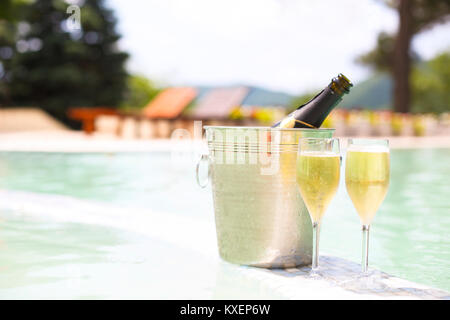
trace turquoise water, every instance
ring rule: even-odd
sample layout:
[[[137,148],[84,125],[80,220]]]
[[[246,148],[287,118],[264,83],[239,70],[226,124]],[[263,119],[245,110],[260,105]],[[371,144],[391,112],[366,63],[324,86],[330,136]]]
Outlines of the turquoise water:
[[[152,297],[138,281],[153,276],[152,281],[157,281],[156,273],[171,270],[169,253],[178,254],[159,239],[153,239],[115,228],[58,222],[47,219],[37,219],[9,210],[2,210],[0,215],[0,291],[6,288],[9,297],[20,296],[20,286],[42,290],[46,290],[59,283],[78,281],[86,284],[76,296],[81,298],[98,297],[134,297],[130,290],[126,296],[123,288],[133,288],[135,294],[146,292],[146,297]],[[0,153],[0,189],[32,192],[42,195],[62,195],[110,205],[139,207],[176,216],[193,218],[199,221],[210,221],[213,215],[211,191],[196,188],[192,164],[174,167],[168,153],[105,154],[101,153],[81,154],[41,153]],[[377,214],[372,227],[369,265],[400,277],[450,291],[450,186],[448,182],[450,175],[450,149],[415,149],[411,150],[392,150],[391,155],[391,183],[387,198]],[[321,235],[321,251],[356,261],[360,260],[361,244],[359,220],[341,180],[341,186],[324,219]],[[107,275],[119,274],[124,260],[131,266],[130,287],[124,283],[110,284],[108,293],[122,291],[123,295],[106,294],[100,287],[105,286]],[[83,275],[70,277],[74,268]],[[154,262],[160,258],[164,262],[157,268]],[[144,253],[151,246],[151,252]]]

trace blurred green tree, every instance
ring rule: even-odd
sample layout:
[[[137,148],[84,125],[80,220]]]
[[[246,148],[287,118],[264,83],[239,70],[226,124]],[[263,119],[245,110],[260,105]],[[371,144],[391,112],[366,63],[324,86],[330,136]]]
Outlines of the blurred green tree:
[[[421,113],[430,112],[438,113],[445,112],[450,112],[450,53],[442,53],[431,60],[415,68],[412,73],[413,101],[412,111]]]
[[[378,36],[376,45],[374,49],[356,58],[356,62],[365,65],[369,66],[378,71],[383,71],[391,72],[393,64],[393,55],[395,44],[395,37],[385,32],[381,32]]]
[[[384,32],[379,34],[376,47],[371,51],[361,56],[357,61],[366,65],[373,67],[377,70],[388,70],[392,75],[394,82],[393,95],[394,99],[393,103],[395,111],[402,112],[409,112],[411,91],[410,81],[411,65],[414,58],[414,54],[411,49],[411,43],[414,36],[434,26],[435,24],[449,21],[450,17],[450,0],[384,0],[386,4],[397,11],[399,16],[399,27],[396,35],[390,35]]]
[[[126,88],[127,73],[125,69],[125,63],[128,55],[118,49],[117,42],[120,38],[119,34],[115,31],[116,21],[112,11],[106,8],[103,0],[88,0],[80,1],[80,16],[81,28],[69,28],[68,19],[72,14],[67,12],[68,4],[62,0],[36,0],[22,9],[23,19],[19,25],[14,54],[11,60],[8,81],[9,94],[13,103],[17,105],[33,105],[38,106],[57,118],[72,126],[79,125],[69,120],[66,115],[68,107],[75,107],[79,106],[88,107],[102,106],[113,107],[119,106],[123,99]]]
[[[21,10],[25,5],[29,4],[32,0],[2,0],[0,3],[0,20],[13,21],[15,21],[19,19],[21,15]]]
[[[133,110],[140,109],[146,106],[161,90],[151,81],[147,78],[143,76],[139,75],[130,75],[127,80],[127,87],[124,100],[121,107],[126,110]]]
[[[9,104],[11,100],[8,84],[8,80],[11,75],[9,71],[11,67],[11,60],[15,51],[15,45],[18,33],[18,23],[22,16],[23,9],[25,5],[29,4],[30,0],[2,0],[0,3],[0,101],[4,104]]]

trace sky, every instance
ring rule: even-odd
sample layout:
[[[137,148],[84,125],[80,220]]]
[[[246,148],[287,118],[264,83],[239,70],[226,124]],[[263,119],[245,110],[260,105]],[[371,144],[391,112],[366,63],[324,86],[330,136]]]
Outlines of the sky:
[[[337,73],[345,73],[355,84],[370,76],[370,70],[355,63],[356,57],[374,47],[379,31],[395,32],[397,28],[398,14],[379,0],[317,0],[107,0],[108,6],[114,10],[118,20],[118,30],[122,35],[119,46],[130,53],[128,68],[130,72],[144,75],[160,84],[169,85],[202,85],[213,86],[242,84],[261,86],[269,89],[298,94],[323,88]],[[427,59],[442,51],[450,49],[450,22],[414,37],[413,48],[422,58]]]

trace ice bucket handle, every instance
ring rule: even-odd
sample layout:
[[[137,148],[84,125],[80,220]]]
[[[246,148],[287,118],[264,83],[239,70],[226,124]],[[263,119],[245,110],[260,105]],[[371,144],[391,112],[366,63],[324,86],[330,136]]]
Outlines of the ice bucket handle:
[[[201,188],[205,188],[207,186],[209,179],[210,172],[209,170],[208,155],[206,154],[202,154],[196,166],[196,177],[197,183]],[[200,167],[202,163],[206,163],[207,165],[207,171],[208,169],[207,178],[203,181],[202,182],[199,175],[200,169]]]

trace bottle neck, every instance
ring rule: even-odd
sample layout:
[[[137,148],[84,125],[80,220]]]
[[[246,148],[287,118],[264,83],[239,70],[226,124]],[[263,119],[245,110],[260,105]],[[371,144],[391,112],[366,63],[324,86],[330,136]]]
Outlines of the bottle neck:
[[[343,94],[340,94],[332,89],[330,85],[323,90],[313,99],[293,112],[290,116],[297,120],[301,120],[304,124],[296,122],[294,127],[302,127],[319,128],[325,119],[338,103],[342,100]]]

